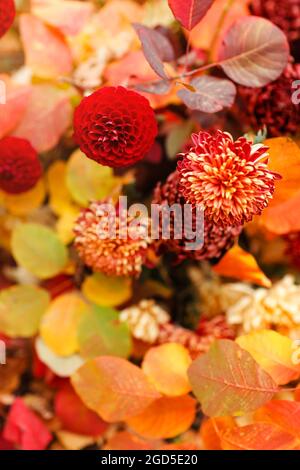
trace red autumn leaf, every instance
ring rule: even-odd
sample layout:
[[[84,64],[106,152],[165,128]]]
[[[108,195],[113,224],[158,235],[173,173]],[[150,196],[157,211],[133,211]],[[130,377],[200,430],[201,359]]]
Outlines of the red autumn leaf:
[[[168,0],[169,5],[176,19],[188,30],[192,30],[200,21],[205,15],[212,5],[214,0]]]
[[[276,26],[271,22],[263,18],[249,16],[238,20],[233,24],[225,34],[222,44],[219,51],[219,60],[224,71],[232,80],[242,85],[253,87],[261,87],[274,80],[280,76],[287,64],[289,55],[289,47],[287,39],[284,33]]]
[[[168,79],[168,75],[165,73],[163,62],[171,62],[174,58],[174,53],[173,48],[170,42],[164,35],[157,31],[137,23],[132,26],[134,26],[135,30],[138,35],[141,42],[144,54],[148,62],[152,68],[160,77],[164,79]]]
[[[178,95],[190,109],[197,110],[208,113],[214,113],[220,111],[225,107],[229,107],[233,105],[236,94],[236,86],[230,81],[211,76],[205,75],[191,81],[190,84],[195,90],[183,89],[178,92]]]
[[[0,96],[0,105],[1,109],[0,118],[0,138],[11,132],[20,122],[26,110],[30,98],[31,90],[31,86],[27,85],[20,85],[16,84],[6,75],[0,75],[0,81],[4,86],[4,88],[0,90],[2,97],[2,91],[4,95],[2,100]]]
[[[27,407],[22,398],[16,398],[9,412],[3,432],[3,437],[8,441],[13,442],[16,446],[22,450],[43,450],[48,446],[52,439],[52,436],[43,422],[38,416]]]
[[[55,413],[62,423],[63,429],[77,434],[84,435],[99,436],[103,434],[107,428],[107,424],[95,413],[87,408],[76,393],[70,384],[66,382],[58,391],[55,397]]]
[[[68,45],[59,31],[47,26],[38,18],[32,15],[26,14],[20,15],[20,29],[25,55],[26,65],[31,68],[32,72],[36,75],[47,78],[56,78],[61,75],[68,75],[72,69],[72,57]]]
[[[299,449],[299,441],[289,433],[283,431],[279,426],[269,423],[255,423],[245,426],[232,428],[226,431],[222,436],[222,449],[225,450],[294,450]]]
[[[34,148],[39,152],[44,152],[49,150],[55,146],[68,127],[71,120],[72,108],[68,98],[64,92],[48,84],[43,84],[33,86],[31,97],[23,119],[14,131],[12,135],[28,139]]]
[[[76,0],[60,1],[62,0],[31,0],[32,13],[48,24],[57,27],[64,35],[75,35],[79,33],[89,18],[93,10],[93,6],[92,3],[87,1],[83,2]]]

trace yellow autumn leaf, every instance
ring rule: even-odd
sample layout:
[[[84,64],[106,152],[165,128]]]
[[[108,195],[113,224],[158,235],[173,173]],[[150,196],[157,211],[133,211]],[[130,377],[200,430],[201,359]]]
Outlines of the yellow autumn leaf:
[[[119,277],[121,278],[106,276],[101,273],[95,273],[86,278],[82,287],[82,291],[86,298],[97,305],[111,307],[115,307],[128,301],[132,295],[132,284],[131,279]]]
[[[24,192],[20,194],[10,194],[0,191],[0,199],[1,203],[7,210],[7,211],[16,216],[24,216],[30,213],[35,209],[41,206],[45,198],[46,193],[44,180],[40,179],[34,187],[28,191]]]
[[[94,161],[88,158],[79,150],[78,150],[73,153],[68,161],[67,166],[66,181],[67,187],[71,194],[75,202],[82,206],[86,206],[93,200],[100,200],[107,197],[118,197],[120,193],[122,185],[122,179],[114,176],[112,168],[100,165]]]
[[[240,347],[249,352],[256,361],[274,380],[279,385],[285,384],[300,377],[300,364],[298,365],[293,364],[292,360],[293,350],[293,343],[291,339],[276,332],[271,330],[262,330],[238,337],[236,340]]]
[[[72,198],[66,184],[66,163],[62,161],[55,161],[50,167],[47,174],[47,178],[49,193],[49,204],[53,212],[57,215],[63,216],[67,213],[71,213],[79,210],[72,200]]]
[[[221,260],[213,269],[216,273],[225,277],[229,277],[249,282],[266,287],[271,287],[271,281],[267,278],[258,265],[254,257],[249,253],[245,251],[236,244]]]
[[[69,293],[63,294],[52,301],[43,318],[40,327],[40,333],[41,337],[47,346],[56,354],[62,356],[68,356],[73,354],[79,350],[79,347],[77,337],[78,325],[84,314],[86,307],[85,303],[78,292],[74,291]]]
[[[75,235],[73,230],[75,222],[78,216],[78,210],[74,209],[74,211],[72,212],[67,212],[60,217],[59,218],[56,223],[56,231],[59,238],[65,245],[67,245],[73,241]]]

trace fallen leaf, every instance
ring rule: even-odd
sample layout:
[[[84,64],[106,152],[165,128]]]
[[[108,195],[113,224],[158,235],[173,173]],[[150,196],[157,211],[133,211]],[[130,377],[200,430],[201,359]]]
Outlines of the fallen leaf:
[[[25,61],[27,66],[32,70],[33,74],[45,78],[56,78],[59,76],[69,75],[72,70],[72,58],[70,50],[67,43],[64,38],[58,30],[49,27],[37,17],[29,14],[23,14],[19,16],[21,38],[25,54]]]
[[[234,415],[240,414],[255,410],[271,399],[277,390],[277,385],[273,380],[255,361],[250,354],[233,341],[222,339],[214,342],[211,347],[208,353],[202,355],[195,360],[190,367],[188,373],[193,392],[201,403],[204,414],[211,417],[219,416]]]
[[[75,392],[70,384],[66,382],[58,391],[55,396],[55,400],[54,404],[55,414],[61,422],[64,430],[80,435],[97,436],[101,436],[106,430],[108,426],[97,414],[87,408]]]
[[[56,355],[44,342],[42,338],[38,337],[35,344],[37,354],[39,359],[55,374],[59,377],[69,377],[75,372],[83,365],[84,361],[78,354],[74,354],[69,356],[64,357]]]
[[[5,193],[1,191],[1,197],[3,202],[3,206],[12,214],[18,216],[24,216],[29,214],[33,211],[41,206],[46,196],[46,190],[44,180],[40,179],[34,187],[28,191],[24,192],[20,194],[11,194]]]
[[[112,422],[128,419],[144,410],[156,399],[161,396],[150,383],[145,375],[140,368],[122,358],[111,357],[107,356],[102,356],[97,358],[88,360],[80,369],[73,374],[71,380],[75,390],[87,407],[98,413],[105,421]]]
[[[259,267],[255,259],[252,254],[248,253],[241,248],[236,244],[226,254],[221,260],[218,264],[213,267],[214,272],[222,276],[229,277],[249,282],[266,287],[270,287],[272,284]]]
[[[182,395],[184,396],[172,397],[163,397],[156,400],[152,403],[143,411],[138,415],[127,420],[127,423],[135,432],[143,437],[150,438],[172,438],[188,430],[192,424],[195,418],[196,408],[196,403],[194,399],[188,395]]]
[[[300,365],[294,365],[292,362],[292,357],[293,351],[292,347],[293,343],[291,339],[278,333],[278,332],[270,330],[260,330],[260,331],[249,333],[251,334],[241,336],[236,339],[237,344],[250,353],[256,361],[273,379],[278,385],[286,384],[297,379],[300,375]]]
[[[79,292],[75,291],[66,293],[58,297],[51,302],[45,314],[42,319],[40,327],[40,333],[41,337],[47,346],[56,354],[62,356],[70,356],[79,350],[78,335],[78,328],[81,320],[85,314],[86,310],[86,304],[82,299]]]
[[[273,198],[258,220],[260,224],[264,225],[269,231],[280,235],[294,231],[300,230],[300,222],[298,217],[295,217],[295,214],[298,210],[300,199],[300,192],[299,188],[300,182],[300,148],[293,140],[287,137],[277,137],[279,138],[268,139],[263,143],[269,147],[269,153],[270,157],[268,167],[273,171],[279,173],[283,178],[276,183],[275,192]]]
[[[0,331],[10,337],[29,337],[33,336],[37,333],[42,315],[44,314],[49,304],[49,296],[46,290],[32,285],[16,285],[0,291]]]
[[[205,450],[222,450],[221,443],[221,436],[226,430],[234,428],[236,426],[235,422],[233,418],[228,416],[223,417],[219,417],[211,418],[206,420],[202,423],[200,432],[201,438],[204,444]]]
[[[297,439],[288,433],[283,431],[280,427],[269,423],[255,423],[246,426],[236,427],[225,432],[222,437],[222,446],[223,450],[296,450],[299,446]]]
[[[178,343],[167,343],[156,347],[152,347],[145,355],[142,365],[142,369],[149,379],[162,394],[172,397],[183,395],[190,392],[191,388],[188,380],[187,373],[188,368],[192,362],[188,350]]]
[[[116,307],[129,301],[132,296],[132,284],[131,279],[127,278],[107,276],[101,273],[95,273],[86,277],[82,286],[82,292],[89,301],[103,307]]]
[[[49,84],[41,84],[33,86],[29,102],[24,115],[21,121],[13,133],[14,136],[25,138],[29,140],[34,148],[39,152],[45,152],[51,149],[57,145],[61,137],[67,129],[71,122],[72,109],[69,98],[64,91],[57,88]]]
[[[132,347],[131,336],[129,328],[127,324],[119,321],[119,312],[111,308],[92,305],[85,309],[84,315],[79,322],[78,327],[77,336],[80,354],[85,358],[92,358],[103,355],[110,356],[115,356],[127,358],[130,354]]]
[[[22,450],[43,450],[48,446],[52,439],[52,436],[41,419],[26,406],[22,398],[16,398],[10,410],[4,427],[3,434],[4,439],[13,443]]]
[[[2,83],[5,88],[3,89],[5,95],[4,99],[5,103],[0,104],[1,108],[0,121],[0,138],[2,138],[6,135],[13,131],[15,127],[19,124],[25,112],[30,99],[31,91],[31,85],[20,85],[13,82],[8,75],[0,74],[0,84]]]
[[[143,440],[134,434],[127,431],[118,431],[113,436],[109,437],[106,443],[103,448],[103,450],[136,450],[134,451],[141,450],[152,450],[153,448],[149,442]]]
[[[65,35],[78,35],[90,17],[93,11],[93,4],[88,1],[83,2],[74,0],[63,1],[59,0],[31,0],[31,9],[32,13],[46,23],[59,29]]]

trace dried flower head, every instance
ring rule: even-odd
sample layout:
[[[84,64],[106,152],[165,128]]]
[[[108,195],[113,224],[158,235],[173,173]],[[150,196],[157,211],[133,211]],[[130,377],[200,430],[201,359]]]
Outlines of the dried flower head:
[[[230,133],[219,131],[213,135],[207,132],[202,132],[193,135],[193,146],[178,163],[178,169],[180,177],[180,190],[188,203],[201,206],[205,211],[205,218],[220,226],[237,225],[250,221],[254,215],[260,214],[272,197],[275,187],[274,182],[281,177],[268,169],[268,147],[258,144],[253,144],[244,137],[234,141]]]
[[[174,324],[172,323],[166,323],[160,327],[159,335],[157,341],[158,344],[162,344],[170,342],[180,343],[188,349],[192,358],[196,358],[199,354],[207,352],[214,341],[221,338],[234,339],[234,332],[228,325],[225,318],[222,315],[210,320],[205,319],[200,322],[198,330],[195,332]]]
[[[300,123],[300,119],[299,106],[293,102],[292,97],[293,90],[292,86],[293,82],[300,79],[300,64],[295,64],[289,63],[280,78],[261,88],[254,88],[239,86],[238,93],[240,100],[240,104],[242,120],[255,131],[257,131],[266,126],[269,136],[275,137],[284,134],[295,134],[299,131]]]
[[[270,0],[251,0],[250,5],[250,11],[255,15],[264,17],[270,20],[284,31],[291,42],[300,38],[300,0],[286,0],[282,1]]]
[[[153,300],[143,300],[137,305],[132,306],[120,312],[120,320],[128,324],[134,338],[150,343],[154,343],[158,339],[160,326],[170,321],[170,316],[166,311]]]
[[[300,325],[300,286],[295,284],[295,279],[288,275],[268,289],[264,288],[255,289],[248,285],[243,283],[225,284],[221,290],[221,301],[223,309],[226,313],[228,323],[232,325],[241,325],[244,332],[248,332],[266,328],[286,329],[288,330]]]
[[[186,249],[186,244],[192,242],[186,238],[185,231],[180,232],[180,238],[175,238],[176,226],[176,222],[173,217],[171,220],[170,240],[165,240],[159,245],[159,249],[164,248],[168,251],[172,252],[176,257],[176,261],[180,262],[186,259],[200,260],[217,260],[231,248],[235,240],[241,232],[243,226],[230,226],[224,227],[215,224],[211,221],[204,220],[204,243],[202,247],[197,250],[190,250]],[[152,203],[155,204],[172,206],[174,204],[179,204],[184,205],[185,201],[179,189],[179,175],[176,171],[171,174],[163,186],[160,182],[155,189],[154,196]],[[197,211],[193,210],[192,225],[191,229],[195,234],[196,226],[195,219]],[[185,224],[189,223],[185,219]]]
[[[16,137],[6,137],[0,140],[0,188],[8,193],[17,194],[30,190],[38,181],[42,174],[42,168],[37,153],[28,140]]]
[[[83,152],[90,158],[103,165],[114,167],[121,167],[132,165],[143,158],[153,145],[157,132],[157,125],[154,112],[146,98],[135,92],[122,87],[105,87],[83,99],[75,111],[74,120],[74,137]]]
[[[0,37],[2,37],[9,29],[13,23],[16,13],[14,0],[0,0]]]
[[[103,205],[103,202],[93,202],[88,208],[81,211],[74,228],[75,235],[75,246],[82,260],[90,267],[96,271],[99,271],[112,276],[138,276],[142,269],[143,264],[146,260],[149,246],[151,242],[148,237],[148,220],[144,221],[146,224],[131,225],[134,219],[125,214],[110,215]]]

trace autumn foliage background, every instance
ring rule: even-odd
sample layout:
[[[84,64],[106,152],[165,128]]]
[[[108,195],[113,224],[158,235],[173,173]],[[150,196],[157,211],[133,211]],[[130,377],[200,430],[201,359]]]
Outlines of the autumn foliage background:
[[[0,338],[6,357],[0,367],[0,450],[95,449],[300,450],[300,227],[299,206],[300,198],[299,97],[296,81],[300,79],[300,0],[225,0],[0,0]],[[188,252],[181,240],[100,240],[94,227],[106,218],[98,207],[105,200],[116,205],[120,195],[127,196],[130,203],[201,204],[205,207],[204,247]]]

